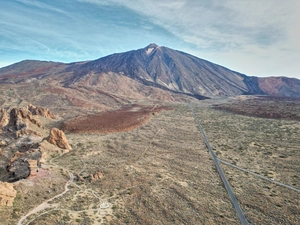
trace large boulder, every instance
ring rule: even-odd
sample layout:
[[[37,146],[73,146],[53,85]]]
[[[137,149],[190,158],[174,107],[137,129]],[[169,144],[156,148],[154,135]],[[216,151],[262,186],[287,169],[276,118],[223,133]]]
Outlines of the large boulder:
[[[48,142],[59,147],[59,148],[71,150],[72,149],[68,142],[68,141],[63,131],[60,130],[56,128],[52,128],[50,132],[50,134],[47,140],[48,140]]]
[[[0,206],[13,206],[13,202],[15,197],[16,197],[17,191],[15,190],[14,189],[12,184],[4,182],[0,182]]]

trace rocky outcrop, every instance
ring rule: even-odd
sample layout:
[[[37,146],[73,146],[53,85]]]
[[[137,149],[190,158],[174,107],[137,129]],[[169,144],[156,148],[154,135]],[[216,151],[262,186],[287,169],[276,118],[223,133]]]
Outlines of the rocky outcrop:
[[[28,109],[24,108],[19,109],[15,108],[13,108],[10,112],[9,126],[13,126],[16,130],[21,130],[27,127],[27,123],[26,122],[28,121],[34,124],[39,127],[42,127],[42,125],[38,120],[34,118],[32,114]]]
[[[9,121],[8,115],[6,111],[7,110],[5,110],[1,108],[0,111],[0,129],[7,125]]]
[[[12,162],[7,168],[7,175],[5,180],[6,180],[9,182],[14,182],[23,179],[27,178],[30,174],[29,165],[27,161],[22,157],[21,157]]]
[[[40,162],[40,160],[42,157],[42,153],[40,149],[29,149],[28,151],[24,152],[17,151],[10,159],[7,165],[6,169],[7,173],[5,179],[3,179],[9,182],[13,182],[17,181],[21,179],[24,179],[30,176],[36,176]]]
[[[13,202],[15,197],[16,197],[17,192],[18,191],[14,190],[13,185],[5,182],[0,182],[0,206],[13,206]]]
[[[42,106],[38,106],[36,107],[31,104],[29,105],[27,106],[29,107],[27,107],[30,112],[34,115],[36,115],[51,119],[55,119],[55,116],[54,115],[49,109],[41,107]]]
[[[71,150],[72,149],[68,142],[66,137],[63,131],[60,130],[56,128],[52,128],[50,132],[50,134],[47,140],[48,140],[48,142],[57,146],[60,148],[65,149]]]
[[[104,176],[104,175],[103,171],[99,171],[94,174],[91,174],[89,177],[89,179],[91,182],[96,181],[103,178]]]
[[[29,167],[30,172],[30,176],[36,176],[38,171],[38,160],[27,160]]]

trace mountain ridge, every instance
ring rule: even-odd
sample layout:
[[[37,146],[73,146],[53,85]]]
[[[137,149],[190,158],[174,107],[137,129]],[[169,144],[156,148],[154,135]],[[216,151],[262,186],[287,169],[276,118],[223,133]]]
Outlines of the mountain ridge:
[[[153,43],[143,48],[120,53],[116,53],[94,60],[64,64],[65,63],[38,61],[30,61],[26,60],[0,69],[0,80],[18,78],[20,82],[23,75],[36,77],[43,76],[57,76],[65,87],[71,87],[85,80],[90,80],[86,85],[95,86],[99,86],[97,80],[101,74],[107,74],[112,73],[121,76],[125,76],[147,86],[157,88],[174,93],[187,95],[202,99],[206,97],[243,95],[270,95],[290,97],[300,97],[300,80],[295,78],[277,77],[267,77],[262,78],[253,76],[249,76],[199,58],[184,52],[157,45]],[[22,70],[22,63],[24,69]]]

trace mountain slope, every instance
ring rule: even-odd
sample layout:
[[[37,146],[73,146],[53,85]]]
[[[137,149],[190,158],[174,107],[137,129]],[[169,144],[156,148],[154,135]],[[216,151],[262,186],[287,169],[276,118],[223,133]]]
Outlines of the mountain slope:
[[[57,62],[40,61],[36,60],[25,60],[20,62],[19,62],[6,67],[0,68],[0,76],[1,82],[14,82],[14,83],[22,81],[27,78],[31,77],[37,77],[43,75],[49,74],[58,73],[62,71],[66,68],[66,64]]]
[[[112,94],[120,94],[124,97],[124,93],[131,93],[131,97],[136,95],[140,95],[140,90],[148,89],[142,96],[149,97],[149,91],[156,92],[155,96],[159,96],[157,90],[161,89],[172,93],[188,95],[202,100],[204,95],[208,97],[217,96],[231,96],[245,94],[252,95],[252,94],[284,96],[293,97],[300,97],[300,80],[296,79],[281,77],[260,78],[247,76],[237,72],[232,71],[224,67],[196,57],[186,53],[168,48],[150,44],[147,47],[122,53],[118,53],[106,56],[93,61],[79,62],[67,64],[50,62],[34,61],[23,61],[4,68],[0,69],[0,82],[20,82],[24,81],[30,77],[37,78],[48,77],[54,79],[65,87],[69,88],[81,86],[89,86],[98,88],[105,92]],[[103,78],[105,78],[107,85],[103,85]],[[121,80],[127,80],[123,86]],[[120,84],[120,89],[115,86]],[[121,82],[113,82],[118,79]],[[130,79],[124,79],[125,76]]]
[[[79,66],[75,65],[68,70],[77,71],[73,81],[92,71],[96,73],[105,73],[112,72],[121,74],[149,85],[154,85],[171,90],[185,93],[209,96],[221,95],[256,94],[263,94],[258,85],[257,78],[244,75],[230,70],[226,68],[198,58],[180,51],[173,50],[166,47],[160,47],[154,44],[151,44],[145,48],[128,52],[115,54],[104,57],[97,60],[88,62]]]
[[[295,97],[299,98],[300,96],[300,80],[294,78],[280,77],[267,77],[265,78],[258,78],[258,80],[259,86],[261,90],[269,95],[276,96]]]

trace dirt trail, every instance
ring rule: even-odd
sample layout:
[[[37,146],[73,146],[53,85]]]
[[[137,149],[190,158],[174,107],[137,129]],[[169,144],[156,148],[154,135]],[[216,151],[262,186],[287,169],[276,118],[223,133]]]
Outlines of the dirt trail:
[[[74,211],[62,208],[59,208],[59,203],[55,204],[51,204],[50,202],[55,199],[60,197],[67,193],[70,189],[69,190],[69,185],[73,184],[74,185],[78,188],[82,190],[82,188],[74,183],[73,182],[74,178],[75,178],[73,174],[67,169],[56,164],[52,162],[52,161],[61,156],[52,159],[48,162],[53,166],[62,169],[63,169],[67,171],[69,175],[69,179],[67,183],[65,185],[65,190],[61,193],[43,202],[25,215],[18,221],[18,225],[23,225],[23,222],[30,216],[37,213],[47,209],[52,207],[52,209],[38,215],[30,221],[26,223],[26,225],[30,224],[33,221],[39,217],[52,211],[56,210],[67,211],[72,213],[76,213],[93,211],[97,211],[100,216],[101,210],[102,209],[106,209],[110,208],[110,204],[105,201],[95,194],[95,192],[91,189],[86,189],[86,191],[90,191],[93,196],[99,200],[99,207],[96,209],[91,209],[78,211]]]

